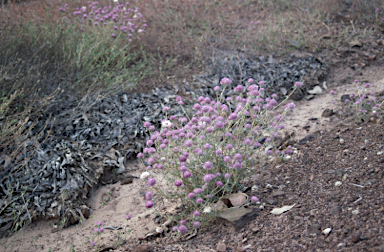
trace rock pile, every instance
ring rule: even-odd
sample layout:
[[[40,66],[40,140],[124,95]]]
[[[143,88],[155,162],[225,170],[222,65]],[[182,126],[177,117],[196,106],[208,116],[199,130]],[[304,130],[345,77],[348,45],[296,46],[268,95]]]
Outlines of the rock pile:
[[[196,96],[204,95],[208,95],[212,98],[216,97],[213,87],[219,85],[220,79],[224,77],[229,77],[232,81],[232,88],[227,88],[223,96],[227,97],[233,95],[233,88],[239,85],[246,85],[248,78],[253,78],[256,82],[265,81],[266,96],[271,96],[274,92],[281,98],[291,93],[294,83],[299,81],[303,83],[302,87],[291,97],[294,100],[299,100],[309,95],[314,87],[320,84],[327,74],[328,66],[320,57],[314,57],[298,58],[292,55],[291,58],[284,62],[277,62],[271,54],[267,59],[263,56],[252,59],[242,54],[234,54],[218,51],[215,57],[213,57],[209,67],[209,71],[195,78],[196,82],[192,83],[192,87],[188,90]]]

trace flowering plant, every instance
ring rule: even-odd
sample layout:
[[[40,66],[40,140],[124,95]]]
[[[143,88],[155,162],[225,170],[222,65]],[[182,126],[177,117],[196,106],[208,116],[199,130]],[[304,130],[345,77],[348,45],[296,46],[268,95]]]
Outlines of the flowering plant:
[[[287,111],[296,108],[293,103],[286,104],[283,114],[272,117],[273,112],[278,106],[277,95],[273,93],[272,97],[263,98],[264,89],[262,80],[257,86],[253,79],[249,79],[246,86],[239,85],[233,89],[237,95],[233,100],[231,96],[225,99],[223,95],[225,88],[233,82],[228,77],[220,80],[221,87],[217,86],[213,89],[217,92],[218,100],[214,101],[207,97],[199,97],[193,108],[196,112],[192,118],[168,116],[162,122],[162,127],[160,131],[156,131],[149,121],[143,124],[152,134],[146,143],[143,153],[139,153],[136,157],[143,158],[145,154],[149,154],[147,169],[155,169],[162,170],[171,189],[166,191],[156,186],[156,180],[152,177],[147,180],[147,185],[155,189],[163,203],[165,199],[172,200],[177,199],[186,210],[176,216],[176,221],[180,221],[180,225],[173,228],[181,233],[185,233],[189,227],[199,228],[202,222],[216,215],[211,206],[216,207],[218,202],[221,198],[226,197],[240,189],[240,183],[251,170],[256,169],[256,165],[262,162],[264,156],[272,155],[273,140],[284,127],[281,123],[283,116]],[[148,209],[154,206],[154,194],[149,191],[145,196],[147,201],[145,205]],[[183,104],[181,97],[177,97],[178,104]],[[259,141],[266,133],[268,137],[263,141]],[[301,86],[301,83],[295,83],[295,89]],[[167,113],[168,107],[162,109]],[[252,197],[253,202],[258,198]]]
[[[383,104],[383,102],[380,103],[375,96],[375,92],[369,92],[370,83],[364,83],[356,79],[354,82],[357,88],[357,95],[351,94],[345,99],[342,98],[343,108],[341,112],[343,114],[348,114],[348,111],[352,111],[352,112],[356,117],[357,121],[365,120],[369,117],[374,116],[378,116],[379,112],[381,112],[381,107]],[[335,95],[335,91],[331,90],[329,94]]]
[[[130,4],[127,2],[124,4],[119,4],[118,1],[114,1],[114,6],[107,6],[101,7],[97,1],[95,2],[88,1],[88,6],[76,7],[70,16],[63,16],[64,20],[74,19],[80,22],[80,30],[83,31],[86,29],[96,28],[101,29],[106,29],[110,31],[110,37],[115,38],[121,36],[125,36],[127,41],[131,42],[135,38],[140,41],[140,33],[144,33],[147,25],[145,20],[140,12],[140,7],[130,8]],[[69,12],[71,9],[69,5],[65,3],[64,7],[60,7],[58,11],[65,13]]]

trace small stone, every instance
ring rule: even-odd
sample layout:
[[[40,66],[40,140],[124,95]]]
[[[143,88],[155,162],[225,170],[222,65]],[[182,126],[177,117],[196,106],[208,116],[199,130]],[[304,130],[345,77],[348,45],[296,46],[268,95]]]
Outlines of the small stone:
[[[340,144],[344,144],[345,142],[346,141],[342,138],[340,138],[339,141]]]
[[[244,252],[245,250],[243,247],[239,247],[235,250],[238,252]]]
[[[360,241],[361,241],[361,232],[360,232],[353,234],[351,238],[352,243],[356,243]]]
[[[358,41],[351,41],[350,44],[351,47],[362,47],[363,46],[362,42]]]
[[[258,227],[254,227],[250,230],[254,233],[256,233],[260,231],[260,228]]]
[[[273,191],[270,196],[273,197],[281,196],[285,194],[283,191],[279,190],[275,191]]]
[[[257,216],[260,210],[256,208],[245,208],[243,207],[239,208],[235,207],[237,208],[229,208],[218,212],[217,215],[219,217],[219,221],[220,221],[226,224],[230,223],[231,224],[238,230],[240,229],[251,220]]]
[[[322,113],[322,117],[331,117],[334,113],[335,112],[331,109],[325,109]]]
[[[341,186],[342,184],[342,182],[340,181],[336,181],[335,184],[335,186]]]
[[[322,233],[327,236],[329,235],[332,230],[331,228],[327,228],[323,230]]]
[[[342,95],[340,100],[341,100],[342,103],[346,103],[345,102],[347,99],[350,100],[351,100],[350,95],[351,94],[346,94]]]
[[[139,244],[141,245],[137,245],[133,250],[133,252],[150,252],[154,251],[154,247],[150,245],[146,244]]]
[[[298,144],[305,144],[305,143],[313,141],[315,138],[316,137],[312,134],[310,134],[304,137],[304,138],[300,140]]]
[[[308,101],[311,100],[316,96],[312,95],[307,95],[303,97],[305,98],[304,99]]]
[[[351,212],[351,213],[355,215],[358,215],[360,213],[358,209],[354,210]]]
[[[223,243],[219,243],[216,248],[217,251],[221,252],[225,252],[227,248],[225,244]]]
[[[315,86],[313,90],[308,90],[308,93],[314,95],[323,93],[322,92],[322,88],[319,86]]]

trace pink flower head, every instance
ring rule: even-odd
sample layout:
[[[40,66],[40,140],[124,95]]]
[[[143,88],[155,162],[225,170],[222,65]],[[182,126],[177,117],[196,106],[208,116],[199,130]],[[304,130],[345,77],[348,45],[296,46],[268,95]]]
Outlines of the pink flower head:
[[[131,219],[131,215],[128,214],[124,216],[125,218],[125,219],[129,220],[127,219]]]
[[[330,92],[331,95],[335,94],[335,92],[336,91],[332,90]]]
[[[193,142],[191,140],[187,140],[184,142],[184,146],[188,147],[192,147],[193,146]]]
[[[357,83],[360,81],[356,79],[355,78],[354,82]]]
[[[181,234],[186,233],[188,232],[188,231],[187,227],[184,225],[180,225],[178,228],[178,232],[183,233]]]
[[[206,149],[211,149],[213,146],[207,143],[203,145],[203,148]]]
[[[221,121],[216,121],[215,123],[215,127],[219,129],[223,128],[224,127],[224,123]]]
[[[146,201],[145,206],[146,208],[150,208],[153,207],[154,204],[153,201],[149,200],[150,201]]]
[[[201,223],[199,221],[195,221],[194,223],[194,227],[199,228],[201,227]]]
[[[180,155],[179,160],[181,162],[185,162],[187,159],[188,158],[184,155]]]
[[[296,107],[294,103],[292,102],[290,103],[289,103],[284,106],[285,110],[292,110]]]
[[[146,145],[149,147],[153,145],[153,141],[151,140],[147,140]]]
[[[153,196],[153,193],[151,191],[147,191],[149,192],[146,192],[145,197],[146,200],[152,200]]]
[[[222,187],[223,185],[224,184],[220,181],[217,181],[216,184],[217,186]]]
[[[224,162],[230,162],[231,161],[231,157],[227,156],[226,156],[223,158]]]
[[[178,180],[177,179],[174,183],[174,185],[178,187],[182,185],[183,184],[182,181]]]
[[[228,117],[229,120],[236,120],[238,117],[239,116],[235,113],[231,113]]]
[[[146,127],[146,128],[152,125],[151,124],[151,123],[147,121],[145,122],[144,123],[144,127]]]
[[[96,225],[101,226],[103,223],[100,221],[99,220],[96,224]]]
[[[235,169],[241,169],[242,167],[242,166],[241,162],[236,162],[233,167]]]
[[[242,92],[244,90],[244,86],[240,85],[239,85],[235,87],[234,90],[236,92]]]
[[[225,77],[226,78],[222,78],[220,81],[220,84],[223,85],[231,85],[232,83],[232,82],[229,78]]]
[[[247,145],[251,145],[252,144],[252,140],[248,138],[247,137],[244,141],[244,144]]]
[[[251,199],[252,202],[256,202],[260,200],[255,196],[252,196]]]
[[[302,87],[302,83],[300,82],[296,82],[295,81],[294,86],[300,88]]]
[[[196,217],[200,216],[202,214],[200,212],[196,210],[196,211],[193,212],[193,215]]]
[[[144,154],[142,153],[138,153],[137,156],[137,158],[143,158],[144,156]]]
[[[188,170],[186,166],[184,165],[182,165],[179,167],[179,171],[184,172],[186,172]]]
[[[259,81],[258,85],[259,84],[261,86],[262,86],[266,83],[263,81]]]
[[[366,83],[365,86],[366,88],[370,87],[370,83]]]
[[[189,171],[185,171],[183,174],[183,177],[186,178],[193,176],[192,175]]]
[[[241,161],[242,159],[242,155],[240,153],[236,153],[233,158],[234,160],[238,160]]]
[[[155,159],[152,157],[151,157],[146,161],[150,164],[154,164],[155,163]]]
[[[223,176],[226,178],[230,178],[232,176],[228,173],[227,173]]]
[[[224,147],[228,150],[234,149],[233,148],[232,144],[228,144]]]
[[[196,188],[192,191],[196,194],[199,194],[203,192],[204,191],[200,188]]]
[[[163,109],[164,112],[169,111],[171,109],[167,106],[164,106]]]
[[[254,79],[253,78],[249,78],[248,81],[248,83],[252,84],[253,82],[254,84]]]
[[[219,86],[215,86],[214,89],[214,91],[219,91],[220,89],[220,87]]]
[[[156,184],[156,180],[153,178],[149,178],[147,182],[147,185],[150,186],[154,186]]]
[[[195,193],[189,193],[187,197],[190,199],[192,199],[196,197]]]
[[[204,174],[203,180],[206,182],[211,182],[213,178],[212,174],[206,174],[205,176]]]
[[[211,133],[214,131],[214,127],[212,126],[211,126],[206,129],[206,133],[210,134]]]
[[[222,154],[222,150],[220,149],[216,149],[215,152],[216,155],[221,156]]]
[[[198,198],[197,200],[196,198],[196,203],[200,204],[203,203],[203,199],[202,198]]]
[[[213,165],[212,164],[210,161],[206,161],[203,166],[205,170],[206,169],[208,170],[211,169]]]

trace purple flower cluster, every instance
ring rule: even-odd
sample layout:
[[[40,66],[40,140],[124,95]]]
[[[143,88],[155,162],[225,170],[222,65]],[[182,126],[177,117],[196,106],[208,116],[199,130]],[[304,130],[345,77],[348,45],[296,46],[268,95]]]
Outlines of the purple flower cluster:
[[[220,97],[216,102],[209,97],[198,96],[197,102],[192,106],[195,114],[189,118],[180,116],[166,114],[167,118],[162,120],[162,128],[157,132],[149,122],[145,122],[144,126],[151,134],[142,153],[149,153],[147,161],[149,165],[147,169],[157,168],[167,170],[171,176],[169,185],[174,187],[176,195],[187,198],[187,202],[194,210],[192,223],[182,221],[179,226],[175,226],[173,230],[184,233],[191,227],[200,228],[199,218],[203,218],[200,213],[202,208],[218,200],[219,195],[229,194],[245,175],[245,167],[250,167],[255,152],[260,155],[264,153],[264,149],[259,141],[266,128],[272,129],[272,133],[265,140],[266,145],[272,143],[280,130],[285,128],[281,120],[284,115],[273,115],[267,122],[261,115],[262,111],[268,113],[278,105],[277,101],[278,97],[275,93],[270,97],[264,97],[264,81],[257,84],[251,77],[246,85],[237,85],[233,90],[236,95],[233,99]],[[229,78],[221,78],[220,85],[213,89],[217,91],[229,88],[232,82]],[[146,201],[145,206],[150,209],[154,205],[152,192],[147,192],[145,196]],[[148,178],[147,182],[148,186],[154,186],[157,181],[153,178]],[[268,150],[267,154],[283,155],[280,151]],[[295,108],[294,103],[289,103],[284,107],[291,110]],[[184,100],[180,97],[176,97],[177,104],[182,105]],[[170,112],[171,108],[163,107],[163,111]],[[211,209],[204,209],[204,213],[209,213]],[[294,86],[301,87],[301,83],[297,82]],[[139,153],[138,157],[143,158],[145,154]],[[252,201],[256,202],[258,197],[252,197]]]
[[[114,7],[108,6],[101,7],[98,2],[94,2],[88,1],[88,6],[78,7],[72,12],[72,16],[76,18],[80,21],[81,25],[81,30],[84,30],[84,25],[97,26],[101,26],[99,25],[110,27],[110,29],[115,31],[111,35],[112,38],[115,38],[120,35],[116,33],[118,32],[126,34],[127,41],[132,41],[133,37],[140,41],[140,34],[145,32],[145,27],[147,26],[146,21],[143,16],[140,12],[140,8],[129,8],[129,3],[121,4],[117,3]],[[70,9],[67,3],[64,7],[60,7],[58,11],[65,13]]]

